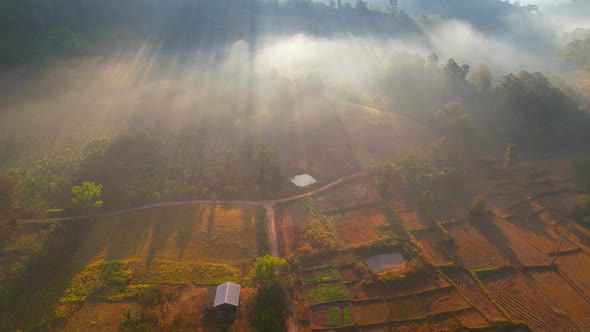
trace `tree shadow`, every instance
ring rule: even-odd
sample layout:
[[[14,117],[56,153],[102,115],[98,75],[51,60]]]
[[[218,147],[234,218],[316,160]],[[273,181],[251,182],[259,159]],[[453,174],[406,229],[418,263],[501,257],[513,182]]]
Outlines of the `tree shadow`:
[[[110,260],[128,259],[130,257],[136,256],[146,244],[149,240],[149,233],[152,223],[142,219],[138,219],[132,220],[124,218],[118,223],[117,232],[113,234],[113,238],[106,257]]]
[[[159,250],[166,246],[168,240],[173,233],[176,227],[177,222],[181,218],[172,218],[172,220],[162,215],[158,215],[153,223],[153,227],[152,236],[146,259],[146,265],[149,267],[153,261],[156,255]]]
[[[216,213],[217,205],[218,204],[214,204],[209,207],[209,213],[207,227],[207,240],[210,240],[213,229]]]
[[[191,217],[178,221],[175,232],[176,243],[179,251],[178,256],[178,260],[183,260],[186,247],[193,237],[194,225],[198,225],[202,223],[204,210],[200,205],[195,213],[194,218]]]

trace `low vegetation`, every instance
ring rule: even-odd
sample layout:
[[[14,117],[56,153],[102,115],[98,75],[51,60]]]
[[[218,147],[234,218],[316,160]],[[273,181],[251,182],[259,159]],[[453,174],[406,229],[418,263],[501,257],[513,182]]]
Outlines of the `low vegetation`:
[[[307,299],[312,303],[318,303],[339,300],[344,300],[349,298],[348,291],[340,286],[336,285],[326,284],[327,285],[318,286],[311,289],[306,295]]]

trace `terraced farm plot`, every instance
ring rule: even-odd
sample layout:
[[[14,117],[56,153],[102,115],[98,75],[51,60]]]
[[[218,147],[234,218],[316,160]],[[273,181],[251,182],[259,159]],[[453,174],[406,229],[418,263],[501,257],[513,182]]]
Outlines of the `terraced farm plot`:
[[[462,326],[469,329],[480,329],[489,328],[490,324],[486,320],[478,311],[474,309],[465,310],[455,314],[454,318],[459,321]]]
[[[382,298],[397,297],[402,297],[421,293],[430,292],[452,287],[450,283],[443,277],[438,275],[434,272],[431,274],[420,275],[413,278],[398,281],[391,285],[387,285],[385,286],[377,284],[369,285],[363,285],[363,289],[369,298],[374,298],[378,297]]]
[[[326,268],[308,269],[303,271],[303,276],[305,284],[311,284],[327,282],[334,281],[339,279],[339,275],[338,271],[334,268],[330,267],[324,267]]]
[[[520,236],[545,255],[552,255],[557,249],[561,240],[560,252],[575,250],[577,247],[569,242],[564,240],[565,239],[554,231],[554,230],[542,223],[526,222],[522,220],[511,220],[511,223],[515,230]]]
[[[523,191],[518,191],[516,192],[500,194],[492,194],[487,197],[488,202],[492,204],[500,209],[505,210],[509,208],[518,202],[526,201],[528,198]]]
[[[335,327],[352,324],[354,321],[350,307],[348,303],[331,303],[333,304],[318,305],[311,308],[311,317],[312,325],[320,327]]]
[[[572,254],[568,254],[556,257],[556,263],[560,271],[561,271],[588,297],[590,297],[590,257],[584,253],[576,253]]]
[[[362,208],[348,211],[327,217],[332,223],[343,242],[348,247],[354,247],[380,239],[385,236],[379,232],[378,227],[389,225],[383,213],[381,207],[370,207],[368,208]]]
[[[519,229],[514,225],[504,220],[496,218],[493,222],[503,237],[494,241],[503,252],[510,257],[513,262],[517,262],[521,265],[526,266],[548,266],[551,262],[551,258],[544,254],[534,247],[521,236],[519,234]]]
[[[381,202],[382,199],[378,192],[371,182],[367,180],[362,180],[352,184],[347,184],[341,185],[312,197],[312,201],[320,211],[324,211],[344,209],[350,208],[356,206],[373,204]]]
[[[529,272],[528,274],[531,278],[535,286],[540,292],[554,310],[568,315],[577,324],[579,329],[583,331],[590,330],[590,303],[585,299],[573,288],[557,273],[553,271],[543,271],[541,272]]]
[[[561,222],[562,218],[556,213],[552,211],[548,210],[543,210],[530,216],[529,218],[531,222],[544,224],[548,226],[552,226],[557,224]]]
[[[530,216],[543,210],[544,208],[533,200],[529,200],[520,202],[506,209],[506,210],[510,215],[517,216],[524,218],[528,218]]]
[[[429,327],[430,331],[456,331],[461,328],[461,323],[453,316],[443,315],[440,317],[429,318]]]
[[[534,197],[535,202],[544,207],[560,212],[564,213],[568,213],[574,210],[576,203],[579,201],[580,195],[579,193],[573,191],[563,190],[564,191],[556,192],[542,193]]]
[[[562,241],[562,246],[566,243],[571,243],[571,245],[583,249],[586,253],[590,255],[590,229],[574,221],[569,220],[557,226],[554,227],[554,231],[568,240],[563,242]],[[566,249],[560,249],[560,253],[568,250]]]
[[[435,314],[458,311],[466,309],[471,307],[455,290],[454,288],[449,288],[441,291],[431,292],[419,295],[418,297],[425,311],[431,314]]]
[[[403,210],[399,211],[395,211],[397,215],[406,229],[411,230],[422,230],[427,229],[434,226],[434,222],[432,218],[419,212],[412,210]]]
[[[446,264],[452,262],[452,261],[447,252],[447,246],[445,242],[448,238],[438,228],[434,228],[430,230],[414,233],[417,240],[422,246],[424,252],[434,265]]]
[[[408,320],[421,319],[426,317],[426,313],[423,307],[418,299],[414,296],[407,296],[402,298],[392,299],[388,300],[387,303],[389,307],[389,314],[393,322],[394,321],[404,321]]]
[[[470,301],[480,312],[484,314],[489,321],[497,321],[506,319],[500,310],[490,301],[488,297],[472,277],[465,272],[457,269],[447,274],[447,276],[457,288],[458,292]]]
[[[508,272],[499,274],[491,275],[481,279],[485,286],[489,291],[492,297],[507,311],[514,320],[525,322],[531,326],[534,330],[541,331],[570,331],[574,329],[573,325],[569,320],[554,313],[539,296],[536,292],[522,276],[513,272]]]
[[[306,296],[310,303],[319,303],[331,301],[344,300],[349,299],[350,296],[346,287],[344,287],[337,283],[325,283],[327,284],[322,284],[311,287],[306,291]]]
[[[375,300],[373,301],[362,301],[354,302],[352,305],[353,314],[357,319],[357,323],[362,324],[372,324],[384,322],[388,320],[389,316],[389,308],[386,301],[379,300]]]
[[[480,269],[494,267],[504,266],[508,263],[499,251],[489,242],[483,237],[470,225],[466,223],[459,223],[455,224],[452,224],[446,227],[450,234],[455,239],[456,249],[456,254],[460,261],[469,269]]]
[[[437,221],[444,221],[461,219],[465,218],[468,214],[471,202],[470,200],[468,203],[464,197],[445,197],[446,199],[441,204],[437,204],[431,208],[430,215]]]

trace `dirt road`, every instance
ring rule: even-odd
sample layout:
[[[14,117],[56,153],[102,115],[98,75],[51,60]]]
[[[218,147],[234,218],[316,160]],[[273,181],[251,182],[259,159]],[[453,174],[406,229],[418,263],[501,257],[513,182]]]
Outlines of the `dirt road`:
[[[262,201],[218,200],[201,200],[181,201],[157,203],[113,212],[94,215],[93,218],[113,217],[146,210],[169,207],[174,207],[194,205],[212,204],[221,205],[254,206],[263,206],[266,211],[268,224],[271,249],[272,255],[279,256],[278,241],[276,231],[276,227],[274,215],[274,206],[277,204],[286,203],[308,197],[333,187],[346,181],[365,176],[368,174],[364,171],[344,177],[338,179],[326,185],[306,193],[301,194],[290,197],[279,199]],[[30,220],[20,220],[21,223],[46,223],[77,220],[90,218],[87,216],[76,216],[74,217],[54,218]]]

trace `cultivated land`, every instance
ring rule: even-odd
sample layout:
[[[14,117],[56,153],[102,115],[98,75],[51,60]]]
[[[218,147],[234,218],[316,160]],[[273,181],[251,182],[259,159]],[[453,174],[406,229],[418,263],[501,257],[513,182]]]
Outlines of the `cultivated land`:
[[[501,160],[485,159],[467,169],[473,175],[464,195],[442,200],[438,206],[426,208],[415,201],[410,192],[401,189],[392,196],[382,195],[368,173],[359,173],[356,165],[342,166],[337,172],[311,187],[283,192],[275,199],[246,201],[193,201],[165,203],[83,220],[88,234],[71,260],[50,278],[57,291],[53,295],[35,291],[31,297],[51,304],[51,315],[41,309],[32,311],[31,318],[56,317],[58,330],[115,330],[126,313],[139,308],[138,300],[144,290],[157,286],[177,294],[178,298],[165,306],[165,322],[172,323],[176,319],[193,322],[194,329],[200,331],[220,330],[220,325],[205,316],[206,287],[227,281],[242,282],[242,304],[238,317],[228,330],[245,331],[252,329],[248,311],[256,290],[251,285],[248,274],[256,258],[270,248],[272,253],[289,259],[294,282],[292,301],[296,329],[304,331],[342,330],[377,331],[451,331],[463,329],[493,331],[502,326],[525,327],[538,331],[583,331],[589,329],[590,303],[590,229],[574,220],[571,210],[581,191],[562,168],[574,157],[566,156],[514,165],[512,169],[503,169]],[[396,142],[381,150],[358,148],[384,138],[386,126],[397,118],[364,107],[354,118],[352,106],[348,105],[332,115],[342,116],[344,126],[329,133],[335,138],[324,141],[326,150],[348,135],[357,139],[351,143],[356,158],[364,162],[379,154],[396,155]],[[55,221],[20,224],[16,235],[0,252],[4,275],[28,259],[43,243],[43,235]],[[367,262],[372,256],[400,252],[405,261],[379,272],[371,270]],[[476,195],[483,195],[489,204],[481,216],[470,215],[470,200]],[[314,165],[294,163],[292,173],[314,169],[320,174],[328,174],[328,161]],[[527,175],[534,169],[543,169],[545,179],[534,184]],[[260,239],[261,224],[269,238]],[[307,145],[293,147],[303,155]],[[420,125],[404,118],[420,130]],[[260,208],[265,218],[260,224]],[[365,136],[358,133],[375,129]],[[400,136],[411,141],[407,133]]]
[[[353,197],[338,211],[326,198],[285,208],[288,224],[294,232],[281,238],[296,243],[306,240],[305,234],[310,232],[336,239],[332,247],[315,248],[307,253],[298,252],[303,265],[301,272],[304,286],[300,303],[308,303],[308,314],[299,313],[300,324],[310,330],[338,329],[347,330],[350,324],[342,319],[329,320],[330,314],[351,308],[353,324],[361,331],[421,331],[471,329],[491,331],[498,326],[525,326],[536,331],[582,331],[588,328],[586,316],[590,306],[585,266],[590,266],[590,252],[587,248],[589,231],[571,218],[572,203],[580,194],[579,189],[557,169],[555,173],[547,172],[557,180],[542,184],[531,183],[518,168],[508,173],[491,167],[487,179],[474,181],[469,188],[484,188],[473,192],[488,197],[488,210],[484,217],[473,218],[469,213],[469,206],[460,199],[427,212],[403,198],[385,199],[383,203],[365,200],[364,196],[355,195],[364,184],[343,186],[337,193],[340,197]],[[406,263],[381,273],[370,270],[364,260],[369,253],[382,253],[396,249],[406,255]],[[320,307],[308,294],[313,287],[330,290],[334,298],[324,297]],[[396,220],[385,214],[385,222],[375,222],[375,212],[392,210]],[[385,238],[396,239],[388,243],[379,242],[374,230],[377,223]],[[413,277],[407,277],[416,259],[425,263]],[[558,158],[542,165],[559,165],[564,163]],[[529,170],[542,167],[534,163],[526,166]],[[492,176],[497,171],[505,180]],[[357,236],[348,236],[351,230]]]

